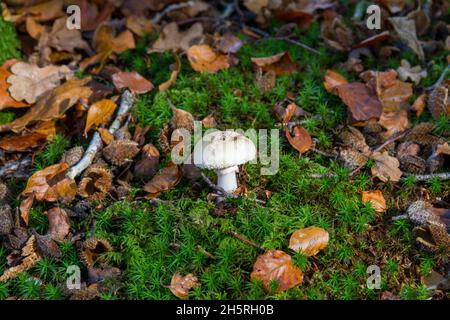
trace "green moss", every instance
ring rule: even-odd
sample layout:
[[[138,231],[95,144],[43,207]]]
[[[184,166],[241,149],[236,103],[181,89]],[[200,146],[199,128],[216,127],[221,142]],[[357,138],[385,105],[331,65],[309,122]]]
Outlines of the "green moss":
[[[0,32],[1,36],[0,47],[0,65],[4,63],[7,60],[13,58],[20,58],[19,48],[20,48],[19,42],[13,25],[9,22],[5,22],[0,15]]]

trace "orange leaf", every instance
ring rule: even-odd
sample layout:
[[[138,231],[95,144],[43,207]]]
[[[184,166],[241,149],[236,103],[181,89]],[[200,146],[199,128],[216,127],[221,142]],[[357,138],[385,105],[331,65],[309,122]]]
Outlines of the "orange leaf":
[[[171,189],[176,185],[177,185],[180,180],[182,176],[182,172],[178,165],[171,162],[168,166],[160,170],[143,188],[146,192],[150,193],[150,197],[151,196],[158,193],[162,191],[167,191]]]
[[[293,265],[291,256],[280,250],[271,250],[259,256],[253,267],[253,270],[250,276],[252,280],[256,279],[262,281],[264,287],[268,292],[270,289],[270,285],[272,281],[276,281],[278,285],[277,292],[281,292],[290,288],[297,286],[303,282],[303,274],[301,270]]]
[[[172,293],[177,297],[181,299],[185,299],[188,297],[189,291],[192,288],[198,285],[198,278],[192,274],[187,274],[187,275],[183,277],[180,273],[177,272],[172,278],[171,282],[170,287],[169,287]]]
[[[355,82],[355,83],[342,84],[336,88],[338,95],[347,106],[351,114],[353,119],[357,121],[366,121],[372,118],[379,118],[381,114],[382,110],[382,105],[378,98],[373,90],[366,85],[362,83]]]
[[[341,85],[346,84],[348,83],[346,79],[341,75],[338,73],[328,69],[324,78],[324,84],[323,82],[325,89],[329,92],[334,92],[335,88],[336,88]]]
[[[89,131],[94,125],[97,127],[102,125],[108,123],[115,110],[117,106],[116,103],[111,100],[107,99],[103,99],[93,104],[89,109],[87,115],[86,125],[84,134],[86,135]]]
[[[6,68],[2,67],[0,67],[0,110],[10,107],[11,108],[19,108],[26,107],[30,106],[26,103],[14,100],[10,95],[9,91],[8,90],[11,84],[7,83],[7,78],[12,75]]]
[[[179,73],[181,70],[181,61],[178,55],[176,54],[174,54],[175,60],[175,64],[172,64],[170,67],[172,71],[171,75],[169,79],[163,83],[159,85],[159,91],[164,91],[168,89],[175,83]]]
[[[386,205],[386,201],[381,191],[379,190],[375,190],[373,191],[362,191],[362,202],[365,203],[369,202],[372,206],[376,212],[380,212],[381,213],[385,212],[387,207]]]
[[[146,93],[150,91],[154,88],[153,84],[148,80],[143,77],[138,73],[134,71],[132,72],[121,72],[123,71],[113,74],[112,79],[115,86],[118,89],[128,88],[133,92],[138,94],[142,94]]]
[[[282,75],[291,74],[297,71],[297,67],[290,56],[288,52],[282,52],[275,55],[269,57],[255,58],[251,58],[251,60],[256,66],[260,68],[264,71],[273,71],[277,76]]]
[[[218,53],[214,52],[210,46],[206,45],[194,45],[187,50],[188,59],[193,69],[198,72],[206,72],[215,73],[223,69],[228,69],[230,66],[230,62],[228,56]]]
[[[316,255],[319,251],[327,247],[329,240],[329,235],[327,231],[321,228],[314,226],[301,229],[294,232],[291,237],[289,243],[289,248],[297,252],[301,252],[307,256],[312,256]]]
[[[312,146],[312,139],[310,135],[307,130],[300,126],[296,126],[293,131],[294,131],[294,136],[291,136],[290,132],[289,132],[288,128],[285,128],[285,133],[288,140],[291,145],[292,146],[301,154],[306,153]]]

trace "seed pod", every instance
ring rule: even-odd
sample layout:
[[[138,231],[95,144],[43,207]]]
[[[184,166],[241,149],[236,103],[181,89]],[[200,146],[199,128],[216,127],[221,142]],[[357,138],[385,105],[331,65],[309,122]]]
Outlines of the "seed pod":
[[[423,201],[419,200],[412,203],[408,208],[406,212],[411,222],[412,222],[416,225],[424,225],[428,223],[436,225],[440,225],[444,226],[444,224],[440,221],[440,217],[433,212],[433,207],[430,203]]]
[[[113,176],[108,168],[99,164],[94,164],[87,169],[84,174],[79,184],[78,188],[78,192],[82,197],[89,198],[89,200],[101,200],[105,198],[107,192],[111,189]]]
[[[80,146],[77,146],[70,149],[64,153],[62,157],[60,162],[66,162],[69,166],[70,167],[76,164],[80,161],[83,156],[84,152],[84,148]]]
[[[429,96],[428,101],[428,107],[433,118],[438,118],[442,115],[448,116],[450,113],[450,106],[449,89],[449,85],[444,84],[437,87],[433,90]]]
[[[411,155],[406,155],[399,158],[399,160],[401,169],[406,172],[414,174],[421,174],[425,173],[426,169],[426,161],[420,157],[419,156]]]
[[[126,164],[132,160],[139,152],[138,144],[133,141],[125,139],[126,140],[116,140],[112,142],[106,147],[103,150],[103,155],[107,161],[116,166],[122,166]]]
[[[101,254],[108,252],[112,250],[112,246],[107,240],[94,237],[90,238],[83,242],[82,247],[80,251],[80,255],[81,259],[85,265],[89,267],[93,267],[95,263]]]
[[[416,242],[419,248],[425,251],[433,253],[437,252],[441,247],[446,248],[450,247],[450,236],[446,231],[445,227],[439,225],[431,224],[426,225],[413,228],[413,233],[416,238]]]
[[[0,235],[6,235],[10,234],[13,228],[14,224],[13,216],[11,211],[11,207],[8,205],[1,205],[0,208]]]

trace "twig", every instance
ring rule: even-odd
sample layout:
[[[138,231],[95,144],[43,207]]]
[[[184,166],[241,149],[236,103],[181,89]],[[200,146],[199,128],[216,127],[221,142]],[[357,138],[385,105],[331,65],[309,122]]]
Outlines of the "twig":
[[[227,234],[241,241],[262,251],[265,251],[265,249],[260,245],[250,240],[244,236],[233,231],[229,230],[230,231],[226,231],[226,235]]]
[[[153,17],[152,21],[154,24],[158,24],[165,15],[173,11],[179,10],[184,8],[192,6],[194,3],[194,1],[189,1],[187,2],[179,3],[168,5],[164,10],[159,13],[158,13]]]
[[[450,64],[448,64],[441,74],[437,81],[431,86],[425,89],[428,91],[430,91],[439,86],[443,81],[448,71],[449,69],[450,71]]]
[[[97,153],[102,147],[102,141],[99,133],[95,132],[89,145],[85,153],[82,158],[77,164],[70,168],[66,175],[68,178],[73,179],[82,173],[86,168],[90,166],[94,159]],[[120,128],[121,124],[127,115],[134,103],[134,98],[133,94],[129,91],[125,91],[122,96],[120,106],[115,119],[111,125],[108,131],[113,134]]]
[[[393,221],[405,219],[409,219],[409,216],[406,214],[401,214],[403,215],[398,215],[391,218]]]
[[[313,147],[310,150],[318,154],[328,158],[336,159],[339,156],[335,153],[330,153],[317,149]]]
[[[407,175],[407,176],[402,178],[402,180],[404,180],[409,177],[414,177],[416,181],[420,181],[418,182],[424,181],[428,181],[432,179],[445,180],[449,180],[450,178],[450,172],[447,172],[443,173],[428,174],[420,175]]]
[[[8,162],[1,167],[0,168],[0,178],[11,178],[13,177],[17,179],[27,179],[30,173],[26,172],[25,173],[26,168],[30,166],[32,164],[32,160],[31,159],[27,157],[17,161],[12,162]]]
[[[334,178],[339,176],[338,175],[333,173],[325,173],[319,174],[321,173],[317,173],[315,174],[311,174],[310,173],[309,178],[319,179],[322,178],[326,178],[326,177],[330,178]]]
[[[212,254],[205,250],[202,246],[198,245],[197,244],[197,249],[202,253],[208,257],[214,260],[215,259],[217,258]]]
[[[290,43],[298,46],[316,54],[320,54],[321,53],[317,50],[303,43],[296,40],[292,39],[288,37],[280,37],[274,39],[278,39],[286,41]]]

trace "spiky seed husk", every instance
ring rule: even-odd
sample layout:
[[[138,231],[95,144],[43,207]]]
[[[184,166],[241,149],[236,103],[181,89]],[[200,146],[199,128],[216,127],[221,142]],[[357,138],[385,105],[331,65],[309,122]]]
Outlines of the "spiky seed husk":
[[[171,133],[170,127],[167,123],[161,130],[159,134],[158,140],[163,152],[167,154],[170,153],[171,149],[170,136],[170,131]]]
[[[438,118],[442,115],[448,116],[450,113],[450,106],[449,89],[448,85],[443,84],[438,86],[433,90],[429,96],[427,105],[433,118]]]
[[[0,235],[6,235],[10,234],[14,226],[14,222],[12,213],[11,208],[9,205],[0,205]]]
[[[368,161],[368,157],[363,154],[360,152],[350,147],[345,146],[341,146],[339,150],[339,160],[342,164],[344,166],[352,170],[360,166],[362,166]]]
[[[0,204],[4,203],[6,200],[9,193],[9,189],[8,188],[4,183],[0,182]]]
[[[92,267],[101,254],[107,252],[112,251],[112,246],[107,240],[93,237],[84,241],[82,245],[81,249],[79,253],[81,259],[86,266]]]
[[[66,162],[69,166],[70,167],[76,164],[80,161],[83,156],[84,152],[84,148],[80,146],[76,146],[66,151],[61,158],[61,162]]]
[[[108,168],[101,164],[94,164],[89,167],[85,172],[79,184],[78,189],[78,193],[83,197],[88,198],[93,201],[100,200],[104,199],[107,192],[111,189],[112,185],[113,174],[111,172]]]
[[[411,203],[406,212],[411,222],[412,222],[416,225],[424,225],[428,223],[436,225],[444,225],[440,220],[439,216],[433,213],[432,208],[433,208],[431,204],[425,201],[419,200]]]
[[[137,142],[130,140],[124,139],[126,140],[116,140],[112,142],[106,147],[103,150],[103,155],[107,161],[116,166],[120,166],[124,165],[128,163],[138,154],[140,150]]]
[[[426,169],[426,161],[422,158],[418,156],[412,155],[406,155],[399,158],[400,166],[401,170],[409,173],[416,174],[421,174],[425,173]]]

